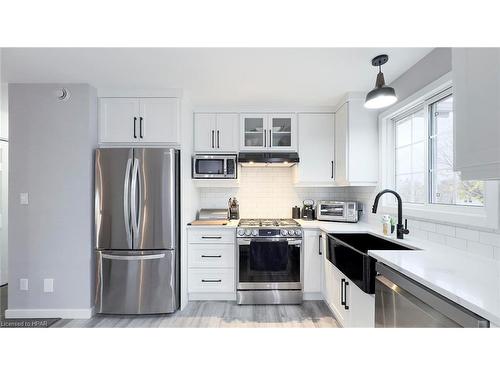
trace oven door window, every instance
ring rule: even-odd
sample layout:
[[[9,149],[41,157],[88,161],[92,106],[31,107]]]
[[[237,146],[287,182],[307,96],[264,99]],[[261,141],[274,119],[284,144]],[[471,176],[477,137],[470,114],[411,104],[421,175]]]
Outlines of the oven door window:
[[[249,244],[239,244],[239,282],[248,283],[279,283],[300,282],[300,247],[297,245],[290,245],[285,241],[271,241],[267,242],[253,241]]]
[[[196,169],[195,169],[197,174],[207,174],[224,175],[224,159],[197,159],[196,162]]]

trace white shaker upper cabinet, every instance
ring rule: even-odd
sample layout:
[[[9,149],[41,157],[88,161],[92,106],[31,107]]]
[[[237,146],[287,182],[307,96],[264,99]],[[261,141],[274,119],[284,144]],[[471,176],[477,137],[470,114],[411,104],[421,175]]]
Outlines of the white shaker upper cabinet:
[[[99,144],[153,144],[176,145],[180,144],[179,98],[99,98]]]
[[[122,143],[134,142],[138,141],[139,111],[139,101],[135,98],[100,98],[98,107],[99,117],[99,143],[111,143],[115,142]]]
[[[295,184],[298,186],[334,186],[334,170],[333,166],[334,160],[334,113],[299,113],[297,117],[298,119],[298,132],[299,154],[300,161],[295,167]]]
[[[454,127],[454,169],[461,172],[462,180],[476,179],[481,180],[500,180],[500,48],[452,48],[452,60]]]
[[[239,119],[239,114],[231,113],[196,113],[194,117],[194,148],[197,153],[205,152],[212,153],[210,152],[225,153],[230,152],[234,153],[238,151]]]
[[[339,105],[335,113],[335,134],[334,136],[335,148],[334,166],[333,164],[335,184],[338,186],[372,186],[377,184],[379,171],[378,170],[378,133],[377,114],[375,111],[364,108],[364,95],[359,93],[353,93],[347,95]]]
[[[179,110],[179,99],[175,98],[140,98],[140,132],[140,141],[147,143],[155,143],[176,144],[180,143],[180,131]]]
[[[210,152],[215,150],[216,114],[214,113],[196,113],[194,116],[194,146],[195,152]]]

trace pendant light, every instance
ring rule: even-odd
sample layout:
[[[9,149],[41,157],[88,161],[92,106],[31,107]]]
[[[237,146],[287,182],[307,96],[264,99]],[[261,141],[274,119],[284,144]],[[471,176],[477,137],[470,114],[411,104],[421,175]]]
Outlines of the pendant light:
[[[381,65],[385,64],[388,60],[388,55],[383,55],[376,56],[372,60],[372,66],[379,66],[379,72],[377,75],[375,88],[369,92],[366,96],[364,107],[371,109],[378,109],[386,107],[391,105],[395,103],[397,99],[394,88],[385,85],[385,81],[383,73],[381,71]]]

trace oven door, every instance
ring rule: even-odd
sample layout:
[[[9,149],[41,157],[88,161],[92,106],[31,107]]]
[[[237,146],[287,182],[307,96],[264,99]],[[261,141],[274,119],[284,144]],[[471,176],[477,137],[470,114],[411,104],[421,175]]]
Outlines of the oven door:
[[[330,203],[321,203],[318,210],[317,215],[318,220],[337,221],[347,221],[347,215],[346,204],[343,202],[332,202]]]
[[[302,240],[290,240],[284,239],[262,238],[260,239],[238,239],[238,259],[237,263],[238,269],[238,290],[302,290],[303,274]]]

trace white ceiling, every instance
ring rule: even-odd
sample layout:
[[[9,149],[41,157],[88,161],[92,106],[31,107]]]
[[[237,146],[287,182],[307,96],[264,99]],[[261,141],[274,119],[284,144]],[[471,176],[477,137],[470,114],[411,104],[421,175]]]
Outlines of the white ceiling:
[[[98,88],[139,89],[181,88],[189,91],[195,105],[199,106],[254,105],[301,105],[305,106],[334,105],[347,91],[368,91],[374,86],[377,69],[371,66],[371,58],[380,53],[388,53],[390,60],[383,68],[387,83],[391,82],[432,50],[430,48],[225,48],[17,48],[3,48],[2,53],[2,79],[7,82],[26,83],[53,83],[86,82]]]

